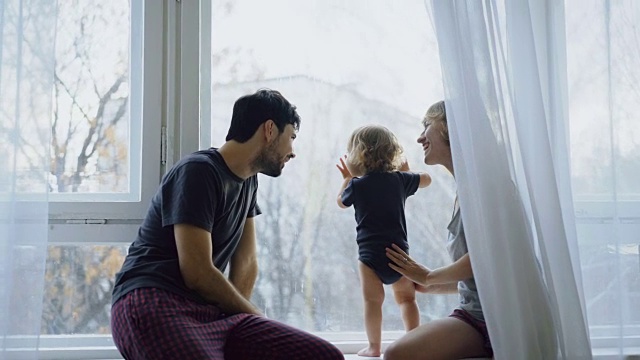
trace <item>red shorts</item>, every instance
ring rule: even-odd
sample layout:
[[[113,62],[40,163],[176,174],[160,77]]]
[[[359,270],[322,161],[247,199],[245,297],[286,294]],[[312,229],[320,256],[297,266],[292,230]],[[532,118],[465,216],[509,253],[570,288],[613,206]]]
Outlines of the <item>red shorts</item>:
[[[325,340],[303,331],[264,317],[249,314],[223,315],[216,306],[197,303],[176,294],[156,288],[141,288],[128,293],[114,304],[111,310],[111,325],[114,342],[125,359],[221,359],[300,359],[336,360],[345,358],[336,347]]]
[[[487,328],[486,322],[479,320],[474,317],[468,312],[464,310],[460,309],[456,309],[448,316],[456,318],[470,325],[483,337],[484,341],[484,347],[488,354],[488,357],[493,357],[493,351]]]

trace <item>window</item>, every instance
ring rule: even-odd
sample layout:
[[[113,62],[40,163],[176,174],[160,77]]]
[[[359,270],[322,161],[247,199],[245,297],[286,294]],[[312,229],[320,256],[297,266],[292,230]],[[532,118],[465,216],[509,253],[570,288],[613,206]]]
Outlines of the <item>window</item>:
[[[50,240],[42,328],[44,348],[102,347],[90,354],[50,353],[49,358],[110,358],[118,356],[109,338],[109,313],[112,283],[164,169],[191,151],[222,144],[229,124],[233,103],[238,97],[264,87],[276,89],[297,106],[303,122],[294,147],[298,157],[289,163],[280,178],[260,177],[259,202],[264,212],[257,220],[261,271],[252,300],[269,316],[334,340],[364,340],[353,209],[341,210],[334,204],[341,179],[333,164],[346,150],[346,140],[354,128],[367,123],[384,124],[399,137],[412,169],[431,172],[434,182],[407,200],[407,223],[412,256],[434,267],[450,263],[444,244],[455,191],[453,180],[442,168],[424,166],[416,140],[421,130],[421,119],[429,105],[443,97],[437,46],[422,0],[407,0],[400,7],[394,1],[304,2],[292,0],[233,0],[160,2],[122,0],[105,2],[92,1],[73,6],[59,1],[57,47],[54,136],[52,149]],[[567,43],[569,47],[570,128],[572,143],[572,174],[583,277],[602,279],[585,287],[590,326],[597,347],[600,340],[617,331],[610,319],[625,320],[625,334],[638,334],[640,319],[631,304],[640,296],[639,258],[637,233],[640,229],[638,127],[633,125],[637,110],[640,70],[624,50],[636,37],[624,33],[606,55],[589,47],[608,25],[594,20],[603,8],[568,5]],[[458,300],[454,296],[418,296],[422,321],[446,316]],[[386,339],[399,335],[403,327],[390,287],[386,289],[383,326]],[[610,71],[619,79],[628,79],[622,92],[614,94],[615,103],[598,94],[609,87],[602,73]],[[614,27],[629,19],[611,9]],[[602,254],[620,260],[620,269],[612,269]],[[620,308],[611,308],[612,296],[628,299]],[[617,233],[623,242],[610,242],[610,233]],[[613,110],[612,122],[599,122]]]
[[[49,243],[41,331],[45,342],[55,339],[50,345],[68,346],[64,337],[57,335],[110,334],[109,314],[114,275],[121,265],[128,245],[133,239],[160,177],[162,111],[162,5],[149,2],[118,0],[112,1],[59,2],[57,11],[56,54],[51,153]]]
[[[640,15],[640,8],[631,2],[566,1],[567,51],[572,182],[586,307],[594,348],[623,346],[615,341],[607,341],[621,336],[625,337],[624,345],[638,347],[637,336],[640,331],[640,316],[635,305],[640,297],[640,241],[637,234],[640,230],[640,152],[640,130],[637,119],[640,101],[639,83],[640,79],[640,46],[637,27],[634,21]]]
[[[342,179],[334,165],[345,152],[349,134],[359,126],[372,123],[385,125],[397,135],[413,169],[431,172],[434,178],[433,186],[420,190],[407,200],[408,237],[412,255],[434,267],[450,262],[445,247],[447,228],[453,206],[453,181],[443,168],[428,168],[424,165],[417,139],[422,129],[421,120],[429,105],[443,97],[440,70],[434,36],[423,1],[408,1],[399,6],[392,1],[306,2],[283,0],[268,3],[253,0],[231,1],[218,0],[212,3],[211,28],[211,114],[210,129],[211,145],[221,146],[230,122],[233,103],[238,97],[264,87],[278,90],[296,106],[302,119],[301,128],[293,147],[298,157],[287,164],[280,178],[261,176],[258,201],[264,213],[256,219],[261,269],[253,299],[268,316],[328,337],[340,333],[343,337],[357,336],[346,332],[363,332],[363,303],[360,287],[354,214],[353,209],[339,209],[335,201]],[[418,296],[423,321],[448,315],[457,298],[441,296],[430,297]],[[387,336],[404,329],[399,310],[393,298],[391,288],[387,287],[383,315],[383,326]]]
[[[53,102],[50,189],[52,203],[50,213],[54,224],[102,223],[141,218],[158,178],[159,171],[160,115],[161,97],[160,57],[143,57],[143,53],[162,37],[150,34],[142,27],[145,8],[153,8],[142,3],[120,0],[107,3],[97,2],[85,2],[81,4],[58,3],[58,20],[56,36],[56,57]],[[54,238],[60,226],[54,226]]]

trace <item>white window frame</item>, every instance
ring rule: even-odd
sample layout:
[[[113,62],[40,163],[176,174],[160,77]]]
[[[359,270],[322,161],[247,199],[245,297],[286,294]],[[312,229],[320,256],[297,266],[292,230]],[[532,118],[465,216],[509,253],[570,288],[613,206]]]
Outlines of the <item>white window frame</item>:
[[[131,202],[124,199],[112,200],[118,196],[108,194],[53,194],[49,214],[49,242],[55,244],[97,242],[131,242],[143,217],[160,178],[162,112],[163,96],[163,56],[158,55],[163,53],[163,4],[159,2],[149,2],[131,1],[131,41],[130,64],[131,87],[130,108],[130,137],[140,139],[132,143],[138,145],[130,149],[132,184],[134,194],[139,194],[139,198]],[[63,201],[68,199],[81,201]]]

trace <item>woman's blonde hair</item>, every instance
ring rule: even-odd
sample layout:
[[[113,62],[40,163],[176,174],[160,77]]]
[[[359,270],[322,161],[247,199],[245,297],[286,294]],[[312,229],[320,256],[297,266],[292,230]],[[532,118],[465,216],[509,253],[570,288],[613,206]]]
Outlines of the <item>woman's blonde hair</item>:
[[[450,145],[450,141],[449,138],[445,104],[443,100],[442,100],[435,103],[429,107],[425,116],[423,120],[423,125],[434,122],[438,121],[444,124],[443,131],[442,129],[441,134],[447,145]]]
[[[396,170],[400,167],[403,150],[396,137],[391,131],[382,126],[373,125],[369,125],[358,128],[354,131],[349,139],[347,160],[352,167],[364,174],[372,172],[388,172]]]

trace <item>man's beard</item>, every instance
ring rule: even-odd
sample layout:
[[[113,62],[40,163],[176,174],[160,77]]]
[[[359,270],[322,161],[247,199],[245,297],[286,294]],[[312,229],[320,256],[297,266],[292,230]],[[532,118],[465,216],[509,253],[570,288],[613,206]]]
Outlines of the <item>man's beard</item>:
[[[252,167],[265,175],[273,177],[277,177],[281,175],[282,171],[282,163],[278,155],[276,150],[279,140],[275,141],[262,150],[262,151],[258,156],[253,162]]]

